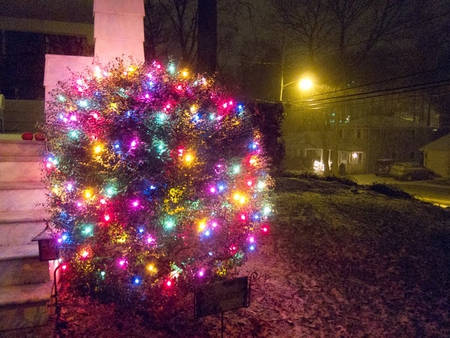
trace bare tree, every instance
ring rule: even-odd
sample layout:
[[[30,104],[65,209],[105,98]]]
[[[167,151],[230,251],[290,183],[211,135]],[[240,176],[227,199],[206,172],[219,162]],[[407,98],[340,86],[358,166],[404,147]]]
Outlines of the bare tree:
[[[177,46],[173,45],[171,50],[178,49],[180,54],[180,58],[179,63],[181,67],[192,66],[196,56],[197,34],[197,23],[198,19],[197,4],[197,0],[159,0],[160,6],[169,19],[171,24],[171,31],[173,32],[171,41],[177,41]]]
[[[319,0],[315,1],[303,0],[272,0],[272,5],[278,15],[278,22],[287,38],[291,38],[299,44],[304,49],[306,49],[307,61],[310,65],[315,65],[319,53],[324,51],[329,40],[333,28],[330,8],[328,4],[328,0]]]
[[[308,66],[318,64],[318,69],[327,74],[328,80],[336,85],[346,84],[348,80],[354,76],[353,68],[365,60],[373,50],[390,39],[397,38],[391,33],[405,26],[405,15],[408,11],[408,5],[412,0],[320,0],[314,1],[302,0],[298,1],[292,0],[273,0],[272,3],[274,8],[279,15],[279,23],[284,29],[289,38],[298,42],[297,49],[301,51],[306,49]]]
[[[144,31],[145,38],[144,47],[145,58],[149,60],[159,59],[162,55],[166,54],[164,48],[167,44],[169,39],[168,28],[170,23],[161,6],[159,0],[145,0],[144,4],[145,6]]]

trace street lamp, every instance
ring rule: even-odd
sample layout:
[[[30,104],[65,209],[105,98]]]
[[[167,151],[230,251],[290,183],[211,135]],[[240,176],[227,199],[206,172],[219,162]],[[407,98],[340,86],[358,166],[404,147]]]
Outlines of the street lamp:
[[[280,102],[283,102],[283,94],[284,88],[294,83],[298,83],[299,89],[302,91],[307,91],[311,90],[314,86],[314,81],[309,77],[304,77],[299,80],[295,80],[288,83],[284,84],[284,77],[282,74],[281,78],[280,91]]]

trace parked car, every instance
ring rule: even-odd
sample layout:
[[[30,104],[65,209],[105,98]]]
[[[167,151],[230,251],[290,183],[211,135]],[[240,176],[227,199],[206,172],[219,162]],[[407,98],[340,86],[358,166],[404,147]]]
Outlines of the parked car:
[[[374,172],[376,176],[388,176],[392,166],[393,166],[394,162],[394,160],[392,159],[378,159],[376,162],[374,169]]]
[[[412,162],[403,162],[399,163],[394,163],[390,170],[389,175],[393,177],[398,180],[404,180],[408,181],[415,180],[427,180],[433,178],[433,172],[418,163]]]

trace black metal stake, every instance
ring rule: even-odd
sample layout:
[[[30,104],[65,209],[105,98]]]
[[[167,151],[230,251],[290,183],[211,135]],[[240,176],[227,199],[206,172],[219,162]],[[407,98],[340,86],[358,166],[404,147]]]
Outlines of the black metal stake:
[[[224,312],[221,312],[221,338],[223,338],[224,334]]]
[[[54,293],[55,301],[55,311],[57,316],[57,320],[59,319],[60,311],[60,307],[58,303],[58,290],[57,275],[56,277],[57,271],[63,264],[59,264],[54,270],[54,283],[55,295]]]

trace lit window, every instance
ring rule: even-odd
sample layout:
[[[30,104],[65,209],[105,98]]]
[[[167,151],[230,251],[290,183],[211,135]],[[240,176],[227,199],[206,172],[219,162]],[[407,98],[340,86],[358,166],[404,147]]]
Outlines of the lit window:
[[[362,152],[353,152],[350,157],[349,163],[350,162],[352,164],[361,164],[362,162]]]

